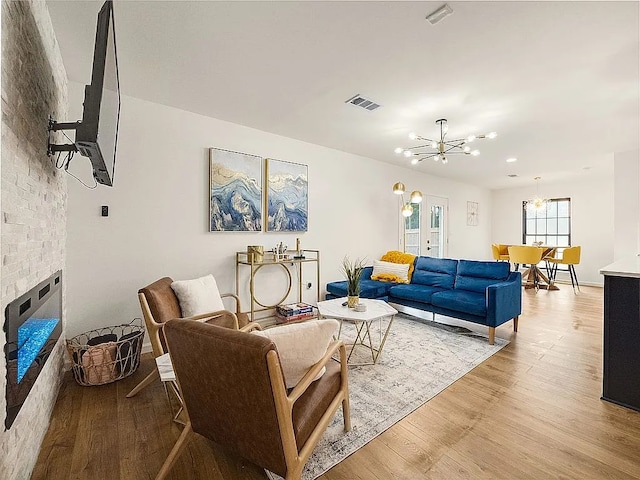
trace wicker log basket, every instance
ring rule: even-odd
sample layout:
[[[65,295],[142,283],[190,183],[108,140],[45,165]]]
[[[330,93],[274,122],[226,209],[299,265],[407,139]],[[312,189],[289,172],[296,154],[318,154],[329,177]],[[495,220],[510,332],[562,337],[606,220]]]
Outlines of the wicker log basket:
[[[125,378],[135,372],[139,364],[145,330],[142,320],[136,317],[130,324],[117,325],[89,331],[66,340],[67,350],[73,364],[72,368],[74,377],[78,384],[85,386],[90,386],[106,384]]]

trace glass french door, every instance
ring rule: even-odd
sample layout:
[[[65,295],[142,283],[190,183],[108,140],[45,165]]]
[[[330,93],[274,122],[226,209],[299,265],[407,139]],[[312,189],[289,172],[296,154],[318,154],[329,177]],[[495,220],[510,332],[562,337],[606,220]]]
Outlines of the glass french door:
[[[413,210],[412,215],[408,217],[403,217],[404,225],[404,238],[402,239],[404,246],[404,252],[416,255],[420,255],[421,233],[421,220],[422,216],[421,211],[422,203],[412,204]]]
[[[405,252],[417,255],[423,255],[441,258],[447,256],[447,226],[448,202],[447,198],[428,195],[425,202],[412,205],[413,209],[412,215],[401,220],[404,222],[401,243]]]
[[[428,227],[422,229],[421,241],[425,247],[422,255],[439,258],[443,258],[447,256],[448,239],[447,233],[448,219],[448,199],[443,197],[428,195],[427,194],[423,217],[424,224]]]

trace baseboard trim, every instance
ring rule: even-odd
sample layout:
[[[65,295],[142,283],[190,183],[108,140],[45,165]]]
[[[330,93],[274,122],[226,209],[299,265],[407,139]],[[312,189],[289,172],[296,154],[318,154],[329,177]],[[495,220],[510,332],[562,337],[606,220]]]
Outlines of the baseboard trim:
[[[590,282],[586,282],[579,280],[580,286],[588,286],[595,287],[604,288],[604,283]],[[562,284],[571,285],[571,281],[570,280],[560,279],[556,279],[554,283],[558,284]]]

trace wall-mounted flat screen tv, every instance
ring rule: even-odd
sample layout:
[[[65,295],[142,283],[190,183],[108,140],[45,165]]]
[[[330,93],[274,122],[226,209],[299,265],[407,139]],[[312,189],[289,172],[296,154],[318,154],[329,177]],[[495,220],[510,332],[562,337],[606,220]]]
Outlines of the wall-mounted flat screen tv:
[[[118,68],[113,9],[113,2],[109,0],[104,3],[98,15],[93,61],[91,84],[85,87],[83,115],[82,120],[76,129],[75,145],[80,154],[89,158],[92,164],[94,177],[98,183],[112,187],[114,178],[120,107],[120,98]]]

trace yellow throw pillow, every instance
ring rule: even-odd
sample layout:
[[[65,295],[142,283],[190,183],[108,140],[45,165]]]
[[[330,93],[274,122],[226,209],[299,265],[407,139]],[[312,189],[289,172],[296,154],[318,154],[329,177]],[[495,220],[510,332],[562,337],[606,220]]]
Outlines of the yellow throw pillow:
[[[372,280],[385,281],[401,283],[409,283],[408,275],[409,265],[397,263],[374,260],[373,265],[373,271],[371,277]]]
[[[382,261],[397,263],[408,264],[410,265],[407,276],[409,281],[407,283],[411,281],[413,270],[414,272],[414,263],[416,256],[412,254],[398,251],[389,251],[381,257]]]

